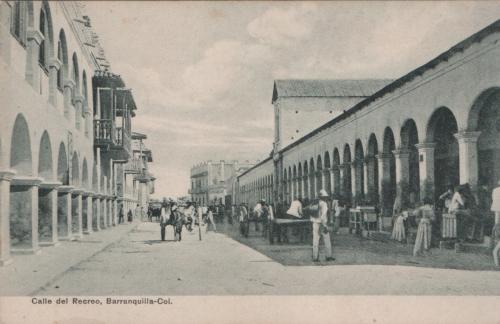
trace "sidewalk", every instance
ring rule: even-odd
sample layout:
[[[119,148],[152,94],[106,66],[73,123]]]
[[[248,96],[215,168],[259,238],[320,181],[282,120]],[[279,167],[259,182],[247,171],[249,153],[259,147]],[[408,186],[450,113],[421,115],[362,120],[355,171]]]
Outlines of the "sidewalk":
[[[103,250],[108,246],[118,241],[139,225],[139,223],[127,223],[98,231],[88,235],[84,235],[83,238],[77,241],[61,241],[59,246],[43,247],[40,255],[12,255],[13,263],[4,267],[0,267],[0,284],[2,296],[30,296],[36,294],[41,288],[61,275],[70,269],[78,266],[78,264]]]

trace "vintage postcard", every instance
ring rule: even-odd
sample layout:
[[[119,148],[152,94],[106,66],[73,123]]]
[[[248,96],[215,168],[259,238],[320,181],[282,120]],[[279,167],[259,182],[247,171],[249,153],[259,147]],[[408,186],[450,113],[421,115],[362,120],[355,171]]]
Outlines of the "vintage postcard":
[[[8,323],[267,323],[500,323],[500,118],[500,2],[284,1],[4,1],[0,1],[0,270],[0,324]]]

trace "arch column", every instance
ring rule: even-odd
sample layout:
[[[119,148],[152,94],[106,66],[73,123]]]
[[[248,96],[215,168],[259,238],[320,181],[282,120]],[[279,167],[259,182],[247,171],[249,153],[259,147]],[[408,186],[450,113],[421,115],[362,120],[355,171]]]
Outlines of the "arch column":
[[[93,232],[93,193],[89,191],[85,191],[87,192],[84,192],[85,202],[84,204],[86,216],[86,227],[84,230],[84,234],[89,234]]]
[[[16,239],[17,245],[12,247],[11,252],[40,254],[38,234],[38,212],[39,208],[38,199],[38,190],[41,182],[41,178],[21,176],[12,178],[10,187],[11,197],[11,201],[15,202],[16,206],[10,210],[11,218],[10,229],[11,227],[10,237]]]
[[[334,167],[332,167],[328,170],[330,171],[329,174],[330,179],[331,193],[339,194],[340,193],[336,192],[337,185],[335,176],[336,168]]]
[[[402,205],[405,206],[409,201],[409,194],[408,190],[409,182],[409,163],[410,151],[406,149],[400,148],[401,149],[394,150],[393,153],[395,157],[396,181],[397,186],[396,197],[397,200],[398,196],[401,198]]]
[[[62,62],[58,59],[57,58],[53,58],[50,63],[49,68],[49,101],[53,106],[57,106],[57,84],[58,72],[62,66]]]
[[[38,91],[40,86],[39,84],[40,74],[39,76],[40,71],[38,61],[38,57],[41,43],[44,39],[43,34],[39,30],[33,29],[27,30],[27,43],[28,51],[26,69],[26,79],[30,85]]]
[[[11,170],[0,171],[0,266],[4,266],[13,262],[10,255],[10,187],[11,181],[16,173]]]
[[[73,240],[72,229],[72,207],[71,192],[75,187],[64,185],[57,188],[58,192],[58,234],[59,240]]]
[[[73,189],[71,193],[72,205],[74,208],[74,212],[72,219],[72,233],[74,237],[79,239],[83,237],[83,227],[82,204],[82,197],[83,189]]]
[[[354,161],[350,163],[351,173],[351,187],[352,201],[353,205],[358,202],[356,202],[358,187],[357,179],[359,170],[358,171],[357,163],[358,162]]]
[[[117,197],[115,196],[113,196],[112,204],[113,208],[113,211],[112,216],[113,214],[112,221],[112,225],[115,226],[117,225],[117,220],[118,204]]]
[[[42,182],[39,187],[39,205],[44,206],[43,211],[41,207],[39,212],[44,212],[47,214],[43,218],[41,213],[39,216],[39,240],[41,246],[45,246],[58,245],[58,192],[57,188],[62,184],[59,182]]]
[[[325,168],[323,171],[323,177],[324,189],[328,192],[331,197],[333,193],[332,185],[331,176],[331,168]]]
[[[93,202],[95,210],[95,213],[93,213],[93,224],[95,220],[95,226],[93,225],[93,230],[98,231],[102,230],[101,229],[101,195],[97,193],[95,193],[93,197]]]
[[[420,188],[420,197],[423,198],[429,197],[429,198],[433,199],[435,194],[434,171],[434,156],[436,144],[428,142],[425,142],[416,144],[419,154],[419,166]]]
[[[378,166],[379,182],[378,186],[379,190],[380,208],[384,216],[388,217],[392,216],[392,210],[388,208],[385,203],[387,199],[385,192],[386,191],[386,187],[391,185],[390,159],[393,157],[389,154],[380,153],[376,156],[378,160]]]
[[[457,139],[459,147],[459,164],[460,184],[470,183],[471,188],[475,193],[477,191],[478,177],[478,156],[477,143],[481,132],[477,131],[474,132],[462,131],[454,135]]]
[[[363,180],[364,178],[363,185],[363,192],[366,194],[364,195],[370,196],[371,189],[369,175],[369,169],[373,160],[372,157],[365,157],[364,161],[363,162]]]
[[[309,183],[308,179],[309,175],[304,175],[303,178],[303,197],[308,199],[310,198],[309,193]]]

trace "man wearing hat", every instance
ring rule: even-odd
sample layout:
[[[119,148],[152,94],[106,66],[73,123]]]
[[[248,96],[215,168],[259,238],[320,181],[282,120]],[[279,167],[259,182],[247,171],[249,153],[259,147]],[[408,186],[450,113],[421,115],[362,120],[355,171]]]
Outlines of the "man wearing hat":
[[[325,190],[321,189],[319,193],[318,213],[316,217],[312,216],[311,218],[313,233],[313,261],[318,263],[319,259],[319,246],[320,236],[322,236],[324,241],[326,256],[326,261],[332,261],[336,260],[332,256],[332,249],[329,231],[328,226],[328,209],[327,200],[329,196]]]

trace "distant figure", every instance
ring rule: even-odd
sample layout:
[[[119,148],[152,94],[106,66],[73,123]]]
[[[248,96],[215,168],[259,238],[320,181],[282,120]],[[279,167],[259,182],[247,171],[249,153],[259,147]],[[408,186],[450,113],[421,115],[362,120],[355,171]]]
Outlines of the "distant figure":
[[[168,205],[164,204],[166,205],[162,205],[161,210],[160,222],[161,230],[161,240],[165,242],[165,238],[166,226],[170,224],[171,215],[171,211]]]
[[[120,205],[119,215],[118,222],[120,224],[124,222],[124,214],[123,205]]]
[[[138,203],[135,209],[134,215],[135,219],[140,219],[142,212],[141,208],[139,204]]]
[[[212,224],[214,232],[217,232],[216,223],[215,225],[213,214],[213,208],[211,207],[208,208],[207,219],[206,232],[208,232],[209,224],[210,223]]]
[[[302,204],[300,200],[296,197],[295,198],[291,203],[289,208],[286,213],[287,218],[295,219],[296,218],[302,218],[303,214],[302,213]]]
[[[493,244],[495,244],[495,246],[493,250],[493,254],[494,262],[497,267],[500,266],[499,262],[500,244],[500,223],[498,223],[494,225],[492,232]]]
[[[500,223],[500,181],[498,181],[498,187],[494,188],[492,192],[492,198],[491,211],[494,212],[495,216],[495,225]]]
[[[319,246],[320,236],[322,236],[324,242],[326,253],[326,261],[332,261],[336,260],[332,256],[332,249],[329,231],[328,226],[328,206],[326,201],[328,198],[327,192],[322,188],[319,193],[319,198],[318,211],[317,215],[311,216],[312,227],[313,235],[313,262],[319,262]]]
[[[244,236],[244,237],[248,237],[248,229],[249,225],[248,218],[248,212],[244,204],[243,203],[240,205],[239,212],[239,219],[238,217],[240,229],[240,234]]]
[[[448,213],[451,202],[454,192],[454,188],[453,186],[449,186],[446,192],[440,195],[439,200],[443,202],[442,205],[442,210],[444,213]]]
[[[253,210],[253,219],[255,223],[255,231],[259,231],[260,230],[259,225],[260,219],[262,212],[262,206],[261,201],[258,201]]]

